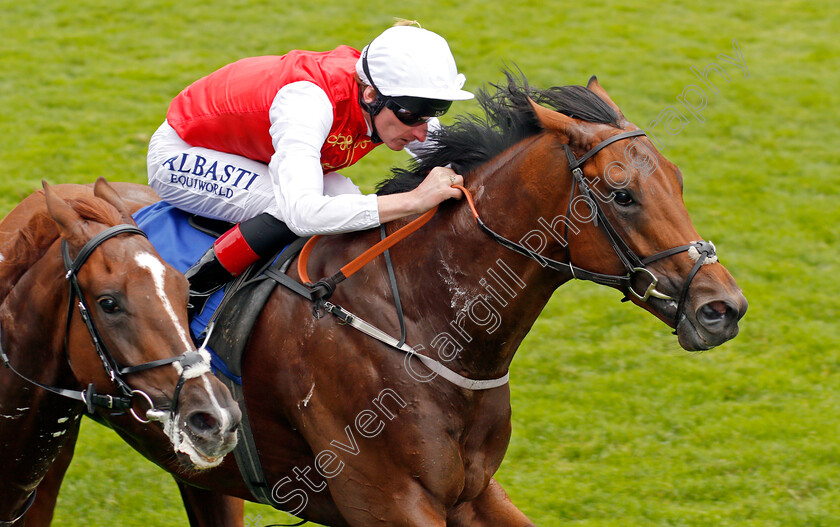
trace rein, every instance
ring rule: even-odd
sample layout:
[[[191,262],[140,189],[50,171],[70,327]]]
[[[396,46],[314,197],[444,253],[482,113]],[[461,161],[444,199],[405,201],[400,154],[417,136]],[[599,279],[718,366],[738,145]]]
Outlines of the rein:
[[[154,419],[142,419],[133,409],[133,398],[136,394],[146,401],[151,413],[155,406],[149,395],[139,390],[132,389],[124,380],[122,376],[178,362],[183,367],[173,395],[170,413],[173,421],[176,413],[180,391],[185,381],[184,373],[192,366],[204,361],[197,351],[188,351],[179,356],[156,360],[134,366],[121,367],[107,348],[91,317],[89,308],[77,279],[77,275],[83,265],[98,246],[107,240],[121,234],[135,234],[147,236],[142,230],[132,225],[122,224],[109,228],[90,239],[81,249],[75,260],[70,257],[69,248],[64,239],[61,244],[62,256],[70,289],[64,340],[65,352],[67,356],[68,337],[73,313],[75,297],[79,300],[77,305],[105,371],[112,382],[116,384],[120,395],[101,394],[95,393],[95,385],[91,382],[85,390],[81,391],[49,386],[29,378],[18,371],[12,366],[7,355],[0,345],[0,357],[4,365],[25,381],[57,395],[83,402],[88,413],[93,414],[96,407],[100,407],[122,411],[129,410],[131,415],[140,423],[147,423]],[[157,420],[162,413],[157,411],[153,413]]]
[[[306,244],[302,250],[298,260],[298,273],[303,284],[299,283],[283,273],[265,271],[266,274],[279,283],[313,302],[315,306],[312,314],[319,319],[327,312],[338,318],[341,324],[346,324],[371,337],[393,348],[419,360],[431,371],[459,387],[470,390],[486,390],[505,385],[509,382],[509,372],[497,379],[472,379],[459,374],[432,358],[418,353],[405,343],[405,332],[401,306],[391,263],[386,250],[426,224],[437,211],[435,207],[374,245],[342,268],[330,278],[321,280],[314,284],[310,282],[307,270],[308,259],[320,236],[313,236]],[[326,300],[333,294],[336,285],[360,269],[382,253],[386,253],[386,263],[394,296],[401,329],[401,338],[397,339],[349,311]]]
[[[368,249],[343,267],[331,277],[320,280],[312,285],[307,271],[308,259],[315,245],[322,237],[321,235],[312,236],[303,247],[297,265],[298,274],[304,284],[310,284],[318,298],[328,299],[335,290],[336,285],[350,276],[394,245],[426,224],[434,215],[439,207],[435,206],[431,209]]]

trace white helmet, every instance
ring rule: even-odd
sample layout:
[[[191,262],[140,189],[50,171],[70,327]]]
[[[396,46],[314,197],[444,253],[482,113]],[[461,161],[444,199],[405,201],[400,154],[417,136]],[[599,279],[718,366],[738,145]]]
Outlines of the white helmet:
[[[362,81],[373,87],[382,95],[389,97],[413,97],[446,101],[468,100],[473,98],[473,94],[461,89],[465,82],[465,76],[457,72],[456,64],[446,40],[431,31],[411,26],[396,26],[386,30],[365,47],[356,65],[356,71]]]

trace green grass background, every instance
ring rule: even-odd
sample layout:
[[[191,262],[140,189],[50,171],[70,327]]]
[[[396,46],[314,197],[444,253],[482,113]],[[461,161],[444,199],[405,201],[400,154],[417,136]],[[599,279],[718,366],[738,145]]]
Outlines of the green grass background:
[[[500,79],[504,63],[516,63],[536,86],[582,84],[595,73],[630,120],[644,127],[688,85],[699,83],[689,69],[717,62],[733,77],[729,84],[714,76],[721,93],[708,95],[703,124],[693,118],[678,136],[659,135],[666,154],[685,174],[685,200],[700,233],[717,244],[721,258],[751,301],[739,338],[714,351],[697,355],[682,351],[665,326],[641,310],[618,302],[618,293],[583,282],[559,289],[518,353],[512,367],[513,439],[498,477],[516,503],[539,525],[617,526],[840,526],[840,456],[838,452],[840,337],[838,330],[838,183],[840,100],[840,10],[830,2],[741,0],[564,2],[551,0],[385,2],[381,0],[326,2],[95,0],[0,1],[0,214],[47,181],[91,183],[99,174],[116,181],[144,182],[147,139],[163,119],[169,101],[185,84],[243,56],[281,53],[293,48],[324,50],[346,43],[360,48],[398,17],[415,18],[448,38],[470,90]],[[174,526],[187,524],[172,478],[127,448],[109,431],[87,421],[57,509],[56,526]],[[368,191],[406,154],[378,151],[348,172]],[[749,78],[716,55],[733,55],[731,40],[737,39],[750,72]],[[252,526],[288,518],[266,507],[248,506]],[[475,103],[458,103],[455,112],[475,111]]]

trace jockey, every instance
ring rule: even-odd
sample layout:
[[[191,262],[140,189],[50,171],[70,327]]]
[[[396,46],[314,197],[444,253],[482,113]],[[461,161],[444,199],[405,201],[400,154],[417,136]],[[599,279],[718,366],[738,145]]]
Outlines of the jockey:
[[[150,185],[164,201],[190,213],[239,224],[218,238],[197,264],[185,273],[190,283],[191,304],[197,307],[211,294],[262,257],[270,256],[298,236],[339,233],[371,228],[402,217],[425,212],[448,198],[461,198],[460,190],[450,187],[464,180],[450,168],[436,167],[414,191],[386,196],[363,195],[349,179],[335,172],[353,164],[381,143],[396,151],[419,146],[454,101],[471,99],[473,94],[462,89],[466,78],[459,73],[447,42],[437,34],[417,27],[398,25],[383,32],[361,51],[343,45],[329,52],[291,51],[285,55],[247,58],[228,65],[188,86],[171,102],[166,119],[150,140],[147,164]]]

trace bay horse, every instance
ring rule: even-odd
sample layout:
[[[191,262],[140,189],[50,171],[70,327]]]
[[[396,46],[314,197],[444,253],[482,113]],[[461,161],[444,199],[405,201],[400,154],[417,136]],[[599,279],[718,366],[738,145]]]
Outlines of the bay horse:
[[[466,200],[445,202],[423,228],[389,250],[402,309],[395,309],[395,293],[384,258],[378,258],[336,287],[327,304],[313,305],[285,287],[275,288],[255,324],[241,364],[244,401],[273,505],[303,518],[329,526],[533,526],[493,478],[503,459],[511,434],[510,389],[505,379],[514,354],[555,290],[570,279],[588,279],[620,290],[627,299],[672,326],[684,350],[706,350],[735,337],[748,303],[728,271],[719,263],[713,246],[696,233],[682,200],[682,174],[635,124],[630,123],[593,76],[588,85],[536,90],[509,74],[507,84],[478,97],[487,117],[462,117],[433,137],[434,144],[411,171],[398,171],[378,192],[401,192],[415,187],[432,167],[450,163],[465,176],[465,189],[474,199],[473,215]],[[256,500],[231,456],[212,471],[182,474],[167,459],[167,445],[158,438],[145,437],[134,422],[118,430],[133,446],[175,474],[192,526],[242,526],[242,500]],[[303,272],[325,278],[380,239],[375,231],[323,237],[308,256],[307,266],[287,270],[287,276],[299,282]],[[390,335],[402,335],[414,353],[427,357],[424,363],[343,323],[362,320]],[[338,305],[352,311],[351,317],[320,316]],[[409,221],[402,220],[386,227],[392,232]],[[425,369],[430,358],[438,369]]]
[[[0,345],[4,368],[0,368],[0,444],[5,462],[0,467],[0,525],[11,525],[29,518],[29,525],[50,523],[56,492],[35,492],[63,447],[71,456],[82,413],[95,411],[115,422],[131,420],[169,444],[168,455],[185,469],[202,469],[217,465],[234,446],[241,413],[226,387],[211,375],[206,351],[196,351],[186,325],[187,283],[183,275],[164,262],[132,220],[128,206],[102,178],[94,186],[58,185],[29,196],[0,222]],[[61,463],[54,469],[63,475],[67,463]],[[160,421],[160,427],[147,425],[151,420]]]

